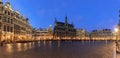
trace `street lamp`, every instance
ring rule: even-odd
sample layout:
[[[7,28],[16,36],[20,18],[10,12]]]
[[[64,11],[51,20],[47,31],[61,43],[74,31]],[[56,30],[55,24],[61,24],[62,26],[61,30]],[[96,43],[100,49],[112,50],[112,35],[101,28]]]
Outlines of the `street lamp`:
[[[115,28],[115,32],[118,32],[118,28]]]
[[[115,28],[115,29],[116,41],[118,38],[117,37],[119,29],[117,28]]]

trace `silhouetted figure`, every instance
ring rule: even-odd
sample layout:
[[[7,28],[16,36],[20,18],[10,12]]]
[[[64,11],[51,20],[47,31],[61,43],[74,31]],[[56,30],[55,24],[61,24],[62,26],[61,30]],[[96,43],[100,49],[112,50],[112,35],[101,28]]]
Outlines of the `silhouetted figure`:
[[[4,44],[4,42],[1,42],[0,44],[1,48]]]

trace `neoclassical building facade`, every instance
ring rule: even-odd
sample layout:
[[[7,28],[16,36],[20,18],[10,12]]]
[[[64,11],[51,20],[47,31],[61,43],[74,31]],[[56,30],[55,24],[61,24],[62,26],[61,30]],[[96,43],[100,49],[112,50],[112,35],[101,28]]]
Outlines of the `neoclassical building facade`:
[[[76,40],[89,40],[90,39],[89,36],[89,32],[88,32],[84,29],[80,28],[76,28]]]
[[[33,36],[34,40],[53,40],[53,30],[51,26],[47,27],[49,28],[42,28],[34,29],[33,32]]]
[[[32,28],[29,23],[29,19],[24,17],[23,15],[21,16],[19,12],[20,11],[14,11],[11,6],[10,3],[11,2],[6,2],[5,4],[0,0],[0,41],[8,41],[6,42],[21,40],[25,40],[32,39],[32,34],[31,36],[32,32]]]
[[[101,30],[93,30],[91,33],[91,40],[113,40],[113,35],[111,29],[103,29]]]

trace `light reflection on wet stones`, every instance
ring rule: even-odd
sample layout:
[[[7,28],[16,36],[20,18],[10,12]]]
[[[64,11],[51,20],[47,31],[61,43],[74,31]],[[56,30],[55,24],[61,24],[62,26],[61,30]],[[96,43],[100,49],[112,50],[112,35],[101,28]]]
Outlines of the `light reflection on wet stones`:
[[[2,47],[1,46],[0,53],[0,57],[3,58],[114,58],[116,57],[115,42],[109,41],[105,42],[107,41],[93,41],[95,42],[91,41],[38,41],[38,42],[22,43],[18,43],[8,44]]]

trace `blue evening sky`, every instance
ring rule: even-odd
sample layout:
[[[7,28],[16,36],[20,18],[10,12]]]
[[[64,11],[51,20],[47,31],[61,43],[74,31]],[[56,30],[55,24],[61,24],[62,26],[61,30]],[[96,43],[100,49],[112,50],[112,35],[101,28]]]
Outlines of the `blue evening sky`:
[[[83,28],[90,31],[94,29],[99,29],[108,28],[113,29],[116,25],[118,22],[118,13],[119,15],[118,11],[120,8],[120,0],[10,0],[10,2],[14,10],[19,10],[21,14],[23,14],[30,19],[30,24],[34,27],[36,27],[47,28],[51,23],[53,27],[54,25],[54,18],[56,17],[58,21],[60,21],[64,22],[64,17],[67,16],[68,16],[68,19],[69,23],[74,23],[76,29],[77,28]],[[4,2],[6,1],[8,0],[4,0]]]

